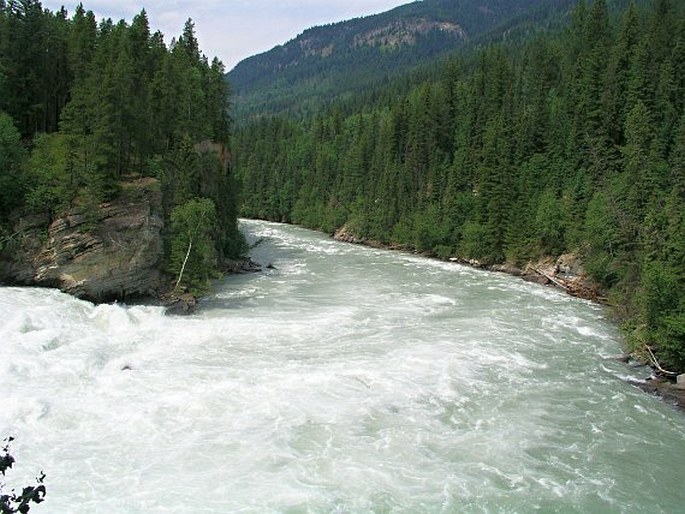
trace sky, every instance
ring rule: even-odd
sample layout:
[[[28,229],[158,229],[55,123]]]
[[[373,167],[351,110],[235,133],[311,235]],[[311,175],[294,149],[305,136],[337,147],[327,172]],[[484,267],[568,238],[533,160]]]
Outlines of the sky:
[[[382,12],[407,3],[412,0],[158,0],[136,1],[130,0],[83,0],[84,9],[93,11],[98,18],[112,18],[115,22],[124,19],[128,22],[145,7],[152,31],[161,30],[167,42],[181,34],[186,20],[192,18],[201,50],[211,59],[216,56],[220,58],[228,71],[243,59],[266,51],[295,37],[306,29],[315,26]],[[42,0],[42,6],[54,12],[64,6],[71,17],[80,0]]]

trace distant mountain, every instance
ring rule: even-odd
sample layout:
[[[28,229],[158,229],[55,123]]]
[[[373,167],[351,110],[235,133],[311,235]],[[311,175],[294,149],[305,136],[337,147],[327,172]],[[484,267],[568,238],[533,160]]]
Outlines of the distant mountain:
[[[384,13],[309,29],[294,39],[269,51],[249,58],[239,63],[228,75],[234,91],[234,116],[239,122],[265,114],[296,111],[304,114],[320,101],[364,91],[421,64],[431,62],[465,45],[508,37],[564,16],[576,0],[424,0],[407,4]]]

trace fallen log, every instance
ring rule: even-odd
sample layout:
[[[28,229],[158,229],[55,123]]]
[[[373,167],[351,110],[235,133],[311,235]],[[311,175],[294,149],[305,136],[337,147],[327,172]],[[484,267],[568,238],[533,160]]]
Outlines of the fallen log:
[[[562,288],[564,291],[569,292],[570,288],[569,286],[560,280],[548,274],[537,268],[533,267],[533,271],[544,277],[552,283],[558,287]]]
[[[677,377],[678,373],[666,370],[660,365],[654,353],[649,345],[646,344],[644,345],[648,352],[653,366],[662,374],[671,377]]]

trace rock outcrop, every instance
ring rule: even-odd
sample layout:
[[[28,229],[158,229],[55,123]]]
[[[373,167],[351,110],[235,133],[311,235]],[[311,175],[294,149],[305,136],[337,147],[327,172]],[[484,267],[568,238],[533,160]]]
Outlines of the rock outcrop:
[[[163,248],[162,231],[164,226],[161,195],[158,180],[146,178],[127,182],[122,185],[122,194],[115,200],[90,211],[76,208],[51,222],[44,216],[34,216],[21,219],[17,226],[18,240],[0,253],[0,283],[7,285],[20,285],[54,287],[80,298],[96,302],[104,302],[144,297],[157,296],[162,285],[162,271]]]
[[[602,303],[607,301],[597,283],[592,280],[585,271],[578,256],[574,254],[564,254],[555,259],[548,258],[540,261],[528,264],[524,270],[523,278],[529,281],[553,285],[564,290],[570,295]]]
[[[685,410],[685,382],[675,382],[662,377],[654,377],[643,381],[628,381],[646,392],[660,397],[665,401],[677,407],[682,410]]]
[[[396,250],[405,250],[406,248],[400,245],[390,244],[383,243],[379,241],[358,237],[346,224],[335,231],[333,235],[334,240],[347,243],[367,246],[372,248]]]

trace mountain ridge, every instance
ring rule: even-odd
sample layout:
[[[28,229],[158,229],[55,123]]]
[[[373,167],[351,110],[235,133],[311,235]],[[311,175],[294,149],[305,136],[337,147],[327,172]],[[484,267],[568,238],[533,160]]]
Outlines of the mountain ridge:
[[[505,37],[495,29],[504,26],[510,31],[540,19],[549,19],[567,12],[576,0],[425,0],[406,4],[382,13],[310,28],[284,44],[241,61],[226,75],[234,90],[234,118],[239,122],[262,115],[307,110],[310,104],[370,87],[385,79],[397,76],[417,66],[431,62],[464,46],[491,37]]]

